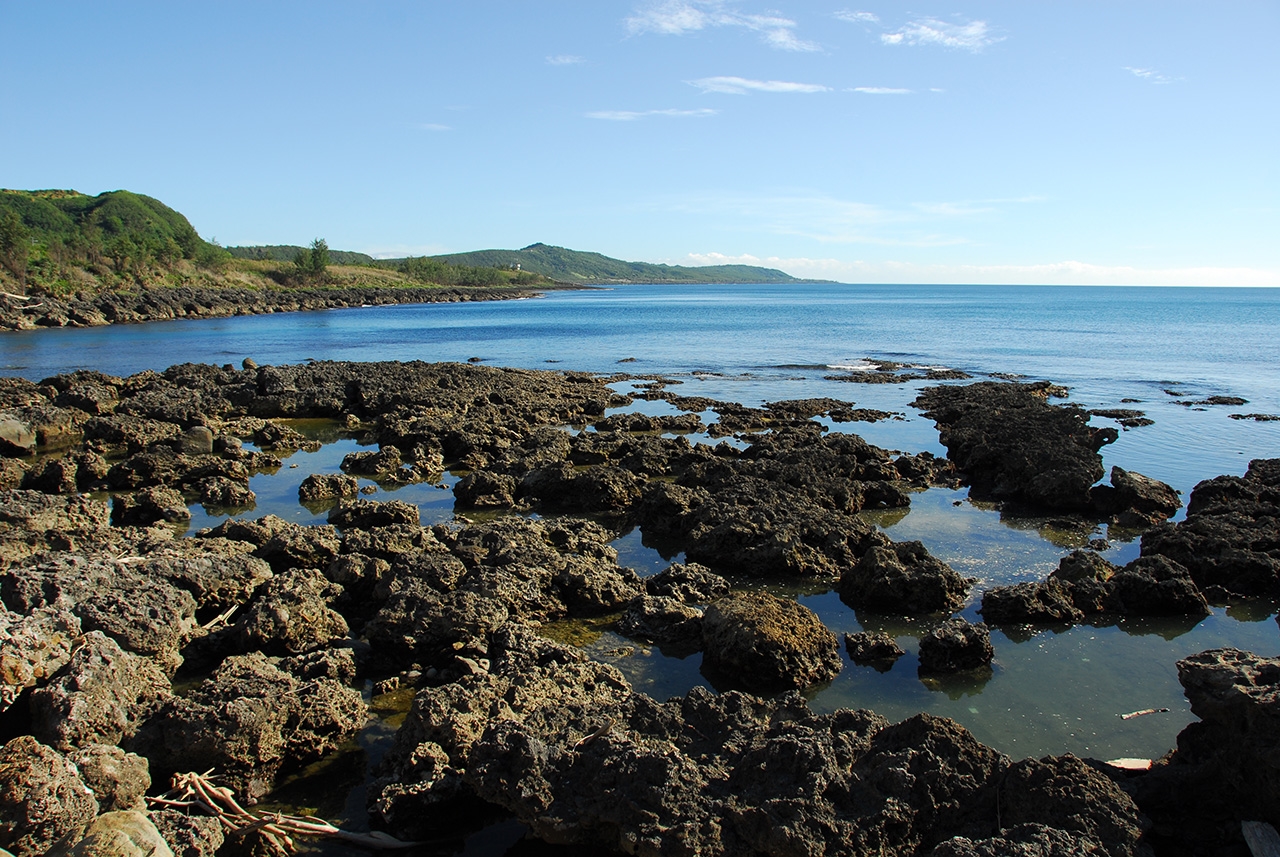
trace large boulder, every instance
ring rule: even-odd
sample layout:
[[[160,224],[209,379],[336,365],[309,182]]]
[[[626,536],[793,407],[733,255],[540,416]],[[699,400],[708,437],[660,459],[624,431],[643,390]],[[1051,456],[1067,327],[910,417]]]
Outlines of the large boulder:
[[[771,690],[806,687],[831,680],[839,673],[842,665],[836,637],[812,611],[792,600],[757,591],[730,595],[711,604],[705,611],[702,622],[703,670],[748,688]]]
[[[174,853],[146,812],[134,810],[108,812],[94,819],[74,842],[64,841],[50,851],[48,857],[174,857]]]
[[[170,683],[160,668],[151,661],[123,650],[115,641],[98,631],[91,631],[79,639],[70,659],[49,684],[31,692],[32,732],[44,742],[63,750],[95,744],[117,744],[132,737],[142,721],[171,695]]]
[[[268,581],[232,627],[242,651],[259,651],[276,655],[298,655],[326,647],[347,635],[349,630],[346,620],[331,605],[344,594],[342,587],[329,581],[320,571],[311,569],[295,569]]]
[[[841,576],[839,587],[841,599],[853,607],[879,613],[906,615],[951,612],[963,604],[972,581],[963,578],[945,563],[929,554],[923,544],[917,541],[908,541],[872,548]]]
[[[327,677],[302,681],[278,668],[269,658],[259,653],[229,657],[212,675],[184,697],[171,698],[153,714],[125,747],[149,758],[155,775],[166,776],[181,771],[217,769],[221,781],[250,804],[272,790],[277,776],[323,757],[351,737],[366,724],[367,708],[359,692]]]
[[[616,624],[618,632],[627,636],[675,648],[693,650],[701,647],[703,610],[670,597],[645,595],[631,601]]]
[[[1185,567],[1199,588],[1219,587],[1229,592],[1245,595],[1280,595],[1280,459],[1258,459],[1251,462],[1244,477],[1221,476],[1199,483],[1192,492],[1185,520],[1175,524],[1164,524],[1145,533],[1142,539],[1143,556],[1163,555]]]
[[[46,681],[70,660],[74,641],[80,636],[80,620],[73,614],[59,608],[44,606],[25,616],[0,608],[0,712],[7,710],[26,689]]]
[[[61,837],[89,822],[97,815],[99,807],[92,792],[80,776],[75,765],[55,749],[42,744],[30,736],[19,736],[0,748],[0,849],[7,849],[17,857],[40,857]]]

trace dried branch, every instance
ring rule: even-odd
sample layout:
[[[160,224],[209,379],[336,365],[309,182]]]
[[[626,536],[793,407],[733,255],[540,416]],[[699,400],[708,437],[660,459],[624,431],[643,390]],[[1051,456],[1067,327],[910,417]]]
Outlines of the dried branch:
[[[256,830],[276,853],[286,856],[296,850],[295,835],[334,837],[370,850],[387,850],[413,847],[423,843],[402,841],[381,832],[357,833],[346,831],[315,817],[286,815],[275,812],[253,812],[240,805],[229,788],[216,785],[212,780],[212,770],[202,774],[193,772],[175,775],[170,791],[159,797],[147,799],[150,804],[158,807],[195,809],[219,819],[227,832],[238,836]]]

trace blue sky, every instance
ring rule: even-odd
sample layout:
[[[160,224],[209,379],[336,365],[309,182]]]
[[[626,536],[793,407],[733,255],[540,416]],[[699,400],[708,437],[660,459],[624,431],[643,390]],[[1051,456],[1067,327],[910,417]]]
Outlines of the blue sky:
[[[391,256],[519,247],[539,241],[631,260],[688,264],[743,262],[848,282],[968,282],[1280,286],[1280,2],[817,2],[813,0],[597,0],[380,3],[21,3],[0,1],[0,187],[129,190],[154,196],[186,214],[200,233],[226,244],[305,243],[320,235],[334,247]]]

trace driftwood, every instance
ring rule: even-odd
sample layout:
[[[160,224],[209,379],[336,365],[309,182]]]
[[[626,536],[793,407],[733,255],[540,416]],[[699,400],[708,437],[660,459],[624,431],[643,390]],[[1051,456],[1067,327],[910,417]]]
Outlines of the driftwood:
[[[231,790],[214,784],[211,779],[212,770],[202,774],[193,772],[175,775],[170,791],[159,797],[146,799],[154,807],[196,810],[217,818],[229,835],[242,835],[257,830],[276,854],[287,855],[297,849],[293,837],[300,835],[333,837],[370,850],[389,850],[413,847],[423,843],[402,841],[381,832],[355,833],[343,830],[321,819],[309,816],[293,816],[270,812],[254,812],[246,809],[236,801]]]
[[[1129,720],[1138,717],[1158,713],[1165,713],[1169,712],[1170,708],[1150,708],[1119,715],[1122,720]]]

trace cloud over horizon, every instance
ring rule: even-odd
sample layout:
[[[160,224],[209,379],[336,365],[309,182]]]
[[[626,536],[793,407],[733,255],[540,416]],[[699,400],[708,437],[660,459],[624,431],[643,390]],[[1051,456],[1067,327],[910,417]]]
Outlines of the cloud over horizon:
[[[1207,266],[1172,268],[1142,268],[1133,266],[1099,265],[1074,260],[1023,265],[1005,264],[982,265],[937,263],[929,264],[891,260],[873,262],[830,258],[786,258],[774,256],[735,255],[708,252],[687,254],[683,259],[662,260],[668,263],[695,266],[743,264],[776,268],[796,277],[851,283],[917,284],[1036,285],[1189,286],[1280,287],[1280,271],[1256,268]]]
[[[680,35],[718,27],[735,27],[757,33],[770,46],[776,49],[800,52],[812,52],[822,50],[819,45],[799,38],[795,32],[797,23],[793,20],[772,14],[752,14],[742,12],[722,0],[657,0],[643,6],[625,20],[628,31],[634,35],[653,33],[665,35]]]

